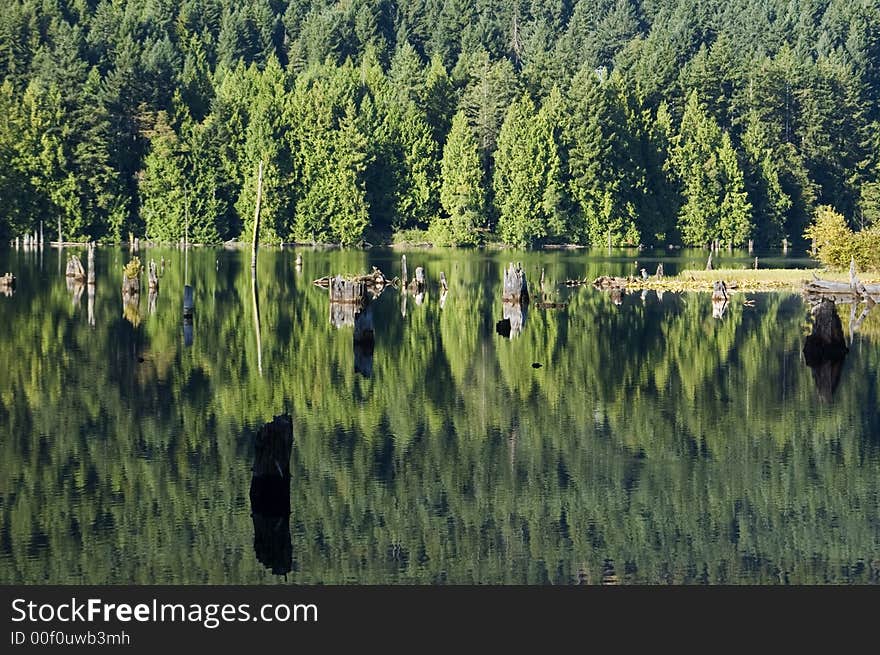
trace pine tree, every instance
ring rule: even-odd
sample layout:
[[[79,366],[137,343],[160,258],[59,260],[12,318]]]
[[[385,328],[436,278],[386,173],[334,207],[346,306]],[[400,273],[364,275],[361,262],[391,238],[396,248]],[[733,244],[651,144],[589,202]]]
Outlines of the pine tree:
[[[693,90],[688,97],[672,154],[672,161],[681,184],[684,201],[678,216],[678,228],[684,242],[689,245],[707,244],[716,237],[722,191],[720,186],[718,153],[721,142],[721,131],[713,119],[706,114],[698,99],[697,93]]]
[[[566,140],[569,148],[570,192],[580,211],[580,220],[572,224],[573,231],[580,240],[597,245],[630,243],[638,244],[640,240],[636,204],[640,175],[636,168],[638,156],[617,81],[605,80],[592,69],[583,69],[572,81],[568,99],[569,117]]]
[[[440,245],[475,244],[479,241],[479,229],[482,225],[484,213],[484,196],[482,167],[479,156],[478,146],[464,113],[460,111],[454,116],[447,140],[443,150],[440,197],[441,204],[447,216],[435,218],[430,230],[432,238]]]
[[[500,237],[507,243],[522,247],[546,237],[558,235],[562,229],[558,207],[560,193],[558,188],[560,163],[552,132],[545,120],[539,120],[538,113],[531,99],[526,96],[512,104],[500,131],[496,153],[493,182],[499,218],[497,228]]]
[[[729,134],[724,131],[718,153],[721,199],[717,232],[718,237],[726,243],[736,246],[744,244],[752,232],[751,213],[751,205],[748,201],[743,176]]]

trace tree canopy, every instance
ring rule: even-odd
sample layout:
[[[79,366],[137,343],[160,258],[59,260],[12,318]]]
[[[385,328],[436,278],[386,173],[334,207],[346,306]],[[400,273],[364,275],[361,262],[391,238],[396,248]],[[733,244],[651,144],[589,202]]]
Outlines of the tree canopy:
[[[818,0],[807,4],[776,0],[615,0],[523,3],[405,0],[176,0],[148,3],[10,0],[0,18],[0,238],[8,239],[59,221],[65,238],[115,241],[131,232],[155,241],[175,241],[189,225],[197,243],[249,238],[257,163],[266,167],[261,240],[356,242],[410,229],[428,230],[437,242],[472,243],[495,239],[520,246],[554,241],[593,244],[703,243],[716,239],[739,245],[749,239],[766,248],[801,236],[820,206],[831,206],[855,229],[880,221],[880,6],[876,0]],[[480,176],[447,159],[464,156],[462,119],[475,145]],[[476,186],[466,206],[449,202],[449,192],[464,174]]]

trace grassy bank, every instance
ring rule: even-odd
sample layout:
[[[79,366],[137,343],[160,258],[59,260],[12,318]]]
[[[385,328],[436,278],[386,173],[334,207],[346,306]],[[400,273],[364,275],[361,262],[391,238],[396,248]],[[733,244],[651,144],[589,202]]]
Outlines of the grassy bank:
[[[625,286],[631,290],[652,289],[668,291],[711,291],[714,282],[722,279],[730,290],[744,292],[760,292],[784,290],[800,291],[804,283],[816,277],[827,280],[848,281],[850,276],[847,272],[818,269],[719,269],[715,270],[685,270],[677,275],[660,278],[652,276],[645,280],[638,278],[629,278]],[[880,282],[880,275],[859,275],[861,281],[867,284]]]

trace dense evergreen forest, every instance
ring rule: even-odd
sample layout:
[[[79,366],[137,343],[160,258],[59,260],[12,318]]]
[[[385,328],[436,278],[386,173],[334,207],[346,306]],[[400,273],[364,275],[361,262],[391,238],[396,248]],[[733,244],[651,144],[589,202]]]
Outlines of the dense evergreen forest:
[[[802,236],[818,206],[831,206],[854,230],[880,224],[880,2],[876,0],[142,0],[6,0],[0,20],[0,238],[37,230],[41,220],[52,239],[59,221],[65,239],[123,240],[131,233],[157,241],[177,241],[188,220],[192,242],[213,243],[250,234],[258,161],[266,163],[261,240],[357,243],[413,233],[438,244],[469,244],[497,240],[519,246],[553,242],[640,244],[725,242],[769,247]]]

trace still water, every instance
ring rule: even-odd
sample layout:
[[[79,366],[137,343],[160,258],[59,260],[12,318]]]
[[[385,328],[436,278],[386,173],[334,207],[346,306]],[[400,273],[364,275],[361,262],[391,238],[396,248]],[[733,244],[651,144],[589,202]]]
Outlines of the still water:
[[[373,348],[354,347],[352,326],[333,326],[327,291],[311,284],[323,275],[367,272],[376,265],[391,277],[400,273],[399,251],[261,251],[255,299],[248,252],[209,250],[141,250],[141,260],[165,260],[157,297],[150,298],[144,282],[138,305],[123,312],[119,283],[128,252],[99,249],[95,294],[66,282],[59,252],[47,249],[42,254],[0,250],[0,271],[18,275],[17,291],[0,299],[0,583],[770,583],[867,583],[880,581],[880,309],[860,326],[833,387],[821,390],[800,353],[811,323],[808,308],[797,294],[753,294],[751,307],[738,295],[718,320],[706,294],[629,294],[619,303],[589,286],[567,288],[564,280],[654,270],[661,256],[667,275],[705,262],[705,253],[504,252],[417,250],[407,251],[409,274],[423,265],[430,285],[421,299],[387,288],[372,304]],[[250,495],[257,429],[282,413],[293,420],[288,513],[253,511]],[[503,267],[521,260],[534,289],[543,268],[548,300],[566,307],[541,310],[534,301],[510,338],[499,335]],[[196,290],[193,325],[183,326],[182,303],[185,279]],[[746,254],[723,258],[719,265],[748,266]],[[443,270],[450,286],[442,300],[437,277]],[[850,311],[839,311],[849,342]],[[799,260],[766,263],[804,266]]]

